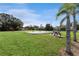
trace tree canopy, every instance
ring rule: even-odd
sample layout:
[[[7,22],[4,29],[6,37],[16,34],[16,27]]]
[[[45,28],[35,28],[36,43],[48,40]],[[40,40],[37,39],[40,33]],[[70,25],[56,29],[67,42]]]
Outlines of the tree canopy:
[[[0,30],[3,31],[9,31],[20,30],[23,26],[23,22],[19,19],[11,15],[3,13],[0,13]]]

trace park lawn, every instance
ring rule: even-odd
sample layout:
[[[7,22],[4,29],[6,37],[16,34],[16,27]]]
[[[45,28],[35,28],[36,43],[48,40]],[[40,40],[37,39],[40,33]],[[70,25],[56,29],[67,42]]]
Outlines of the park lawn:
[[[61,48],[65,48],[66,37],[65,36],[65,32],[62,32],[62,36],[64,36],[64,38],[58,38],[54,37],[49,34],[43,34],[35,35],[29,34],[25,32],[17,31],[13,32],[0,32],[0,56],[50,56],[59,55],[59,49]]]

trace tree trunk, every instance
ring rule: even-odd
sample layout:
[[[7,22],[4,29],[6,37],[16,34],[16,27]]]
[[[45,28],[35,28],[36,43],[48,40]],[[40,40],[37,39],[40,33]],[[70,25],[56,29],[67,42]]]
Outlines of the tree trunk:
[[[74,41],[77,42],[76,37],[76,29],[74,29]]]
[[[68,15],[67,19],[66,28],[66,38],[67,36],[66,41],[66,51],[67,53],[71,53],[71,46],[70,33],[70,19]]]
[[[76,39],[76,29],[77,31],[76,25],[76,21],[75,16],[76,16],[74,12],[73,16],[74,24],[74,30],[73,28],[74,32],[73,30],[74,37],[74,41],[78,41]]]

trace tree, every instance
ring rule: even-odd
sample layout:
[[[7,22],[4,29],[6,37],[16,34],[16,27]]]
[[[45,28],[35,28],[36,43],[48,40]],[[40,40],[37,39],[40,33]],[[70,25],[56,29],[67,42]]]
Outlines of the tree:
[[[44,26],[41,24],[39,28],[39,30],[44,30]]]
[[[72,15],[73,19],[73,31],[74,37],[74,41],[77,41],[76,36],[77,27],[76,22],[76,14],[79,13],[79,4],[71,3],[67,3],[67,10],[69,10],[69,13]]]
[[[65,30],[66,28],[65,24],[64,26],[63,24],[60,28],[61,31],[67,31]]]
[[[34,27],[33,25],[34,30],[39,30],[39,26],[34,25]]]
[[[23,29],[26,30],[39,30],[39,26],[33,25],[35,26],[29,25],[31,26],[27,26]]]
[[[70,7],[66,4],[62,4],[64,5],[62,6],[57,14],[57,19],[58,17],[58,16],[62,15],[66,15],[65,16],[61,21],[60,23],[62,26],[62,23],[66,20],[67,21],[66,24],[66,38],[67,36],[66,41],[66,51],[67,53],[71,53],[71,46],[70,33],[70,15],[69,11],[71,11],[67,9]]]
[[[46,24],[45,29],[45,30],[49,31],[53,30],[53,28],[50,24]]]
[[[10,31],[11,30],[12,31],[17,30],[21,30],[23,26],[23,22],[19,19],[11,15],[3,13],[0,13],[0,30],[3,31]]]
[[[72,9],[71,7],[72,11],[71,11],[73,18],[74,24],[73,29],[74,27],[74,33],[73,31],[74,35],[74,41],[77,41],[76,36],[77,28],[76,15],[78,12],[79,14],[79,4],[77,4],[73,3],[72,5]]]
[[[79,24],[77,24],[77,30],[79,30]]]
[[[73,29],[74,37],[74,41],[78,41],[76,39],[76,12],[75,14],[77,6],[77,5],[73,3],[69,4],[68,5],[67,3],[68,7],[67,9],[69,10],[69,12],[73,17]]]

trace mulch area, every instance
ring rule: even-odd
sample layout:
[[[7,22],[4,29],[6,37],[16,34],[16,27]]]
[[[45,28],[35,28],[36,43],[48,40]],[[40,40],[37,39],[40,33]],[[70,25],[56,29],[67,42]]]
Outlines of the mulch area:
[[[61,48],[59,51],[59,55],[62,56],[79,56],[79,42],[72,42],[71,46],[71,50],[72,52],[73,53],[69,54],[65,51],[65,48]]]

